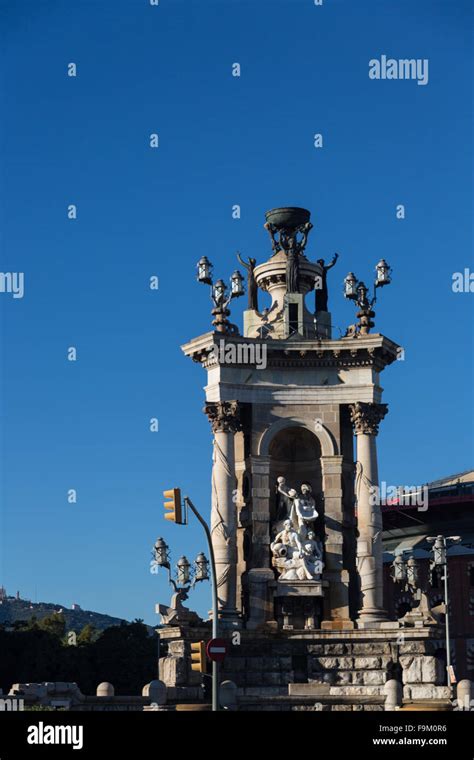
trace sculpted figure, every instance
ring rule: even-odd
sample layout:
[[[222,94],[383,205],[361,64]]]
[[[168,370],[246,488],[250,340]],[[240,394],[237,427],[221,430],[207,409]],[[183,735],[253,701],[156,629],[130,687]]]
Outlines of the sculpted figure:
[[[248,305],[248,309],[250,309],[258,311],[258,287],[257,285],[254,271],[257,263],[255,258],[248,257],[248,262],[244,261],[239,252],[237,255],[239,261],[247,271],[247,283]]]
[[[321,574],[323,569],[322,554],[322,545],[316,538],[314,531],[308,531],[308,535],[302,542],[302,549],[300,554],[302,562],[301,563],[302,574],[304,578],[310,580],[315,578]]]
[[[290,237],[288,242],[286,276],[286,288],[288,293],[299,293],[299,256],[294,237]]]
[[[301,484],[301,495],[294,489],[288,488],[284,477],[280,476],[277,480],[277,491],[281,496],[279,504],[279,513],[286,510],[286,517],[283,528],[275,538],[271,545],[273,556],[273,565],[280,574],[280,580],[316,580],[320,578],[324,566],[323,561],[323,546],[312,528],[312,524],[318,516],[310,485],[306,483]]]
[[[276,558],[285,558],[290,559],[294,554],[299,555],[301,548],[301,544],[297,532],[292,528],[291,521],[288,519],[285,520],[283,530],[279,532],[270,546],[273,554]]]
[[[321,311],[328,311],[328,298],[327,275],[328,270],[336,264],[339,255],[336,253],[331,261],[326,265],[324,259],[320,259],[316,262],[322,267],[322,277],[321,288],[315,290],[315,308],[316,312]]]
[[[311,494],[311,487],[307,484],[302,484],[301,489],[301,496],[296,496],[293,501],[293,505],[290,515],[290,519],[292,523],[297,529],[301,537],[305,538],[312,522],[317,519],[318,513],[315,507],[315,501]]]
[[[277,492],[278,496],[277,511],[277,520],[282,520],[289,517],[293,505],[293,501],[297,494],[295,489],[286,490],[286,482],[284,476],[277,477]]]
[[[323,570],[322,551],[321,543],[317,540],[313,531],[309,531],[307,537],[299,540],[299,551],[295,553],[289,558],[274,559],[274,566],[281,572],[280,580],[315,580],[319,579]]]

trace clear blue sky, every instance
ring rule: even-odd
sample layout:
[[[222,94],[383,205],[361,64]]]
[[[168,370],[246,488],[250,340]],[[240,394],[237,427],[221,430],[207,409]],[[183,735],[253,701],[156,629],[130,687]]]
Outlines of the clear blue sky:
[[[2,374],[1,401],[2,439],[2,583],[21,595],[156,622],[154,603],[169,601],[166,579],[149,574],[150,549],[158,534],[168,539],[175,562],[184,551],[192,559],[205,544],[197,525],[181,529],[162,520],[162,488],[179,484],[208,515],[210,491],[211,433],[202,409],[205,372],[182,355],[179,345],[210,328],[208,291],[195,282],[195,263],[204,253],[214,262],[217,275],[227,278],[236,266],[235,249],[263,261],[271,253],[263,224],[265,210],[280,205],[301,205],[312,210],[314,226],[307,252],[312,259],[341,255],[330,275],[330,304],[336,326],[352,323],[355,309],[341,295],[342,279],[349,270],[368,280],[382,255],[394,266],[393,285],[382,292],[377,308],[377,329],[405,347],[406,360],[391,366],[381,377],[390,411],[379,433],[380,476],[391,484],[425,482],[472,466],[472,294],[451,292],[452,273],[472,267],[472,61],[469,50],[472,17],[470,0],[327,0],[318,8],[312,0],[258,1],[163,0],[154,8],[145,0],[0,0],[2,96],[0,239],[1,271],[25,272],[25,298],[0,293]],[[370,80],[367,62],[384,54],[396,58],[429,58],[429,83]],[[202,587],[191,597],[191,607],[209,610],[211,589]],[[147,142],[151,132],[159,133],[160,147],[153,151]],[[148,290],[149,276],[160,276],[159,292]],[[67,220],[66,208],[77,203],[78,220]],[[396,220],[395,206],[406,204],[406,220]],[[66,361],[67,347],[77,347],[77,363]],[[324,149],[312,147],[315,132],[323,133]],[[149,418],[159,418],[159,433],[148,432]],[[241,204],[242,219],[232,220],[231,205]],[[69,62],[77,63],[77,78],[65,75]],[[241,78],[230,76],[233,62],[241,63]],[[77,488],[77,504],[66,501],[70,488]],[[232,312],[239,321],[245,298]]]

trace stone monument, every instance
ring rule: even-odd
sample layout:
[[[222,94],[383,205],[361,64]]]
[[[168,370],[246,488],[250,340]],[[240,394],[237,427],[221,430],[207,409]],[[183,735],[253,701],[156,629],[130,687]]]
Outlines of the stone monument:
[[[320,702],[332,709],[364,709],[366,704],[382,710],[385,681],[395,678],[404,682],[407,699],[426,686],[424,694],[447,697],[433,653],[442,631],[435,625],[402,630],[399,621],[389,621],[383,602],[382,525],[381,509],[373,495],[378,482],[376,436],[389,407],[382,400],[381,374],[397,357],[398,345],[380,333],[371,333],[367,320],[342,337],[333,337],[328,302],[328,271],[336,262],[337,254],[327,266],[321,258],[313,261],[309,255],[310,211],[292,207],[273,209],[265,215],[271,246],[269,259],[258,265],[253,257],[246,264],[251,291],[241,336],[234,325],[196,337],[182,347],[184,354],[200,364],[207,374],[204,411],[210,420],[213,443],[211,530],[217,569],[220,632],[230,638],[237,630],[239,645],[233,646],[224,666],[225,676],[237,684],[240,709],[275,709],[275,702],[304,710],[316,693]],[[271,305],[259,312],[257,289],[270,295]],[[183,640],[188,633],[178,628],[162,635]],[[305,300],[312,291],[316,292],[314,313],[309,310]],[[265,366],[254,364],[257,350],[265,355]],[[226,356],[244,357],[242,361],[226,361]]]

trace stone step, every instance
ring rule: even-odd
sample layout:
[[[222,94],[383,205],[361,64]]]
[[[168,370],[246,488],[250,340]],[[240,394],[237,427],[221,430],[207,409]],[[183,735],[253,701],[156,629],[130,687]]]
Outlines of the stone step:
[[[358,696],[362,697],[369,696],[380,695],[384,696],[384,685],[371,686],[367,685],[351,685],[339,686],[335,685],[330,687],[330,695],[339,696]]]
[[[342,686],[352,685],[357,686],[382,686],[389,678],[385,669],[354,670],[340,670],[328,671],[320,670],[311,672],[308,677],[308,684]],[[229,668],[221,672],[221,676],[233,681],[240,687],[251,687],[259,685],[280,687],[295,684],[295,674],[293,670],[264,671],[253,669],[246,671],[235,671]],[[332,680],[325,682],[324,678]]]
[[[403,705],[398,709],[405,711],[453,711],[453,706],[451,700],[419,700],[415,701],[409,700],[404,700]]]
[[[345,685],[312,683],[302,684],[288,684],[288,694],[294,696],[322,696],[327,695],[357,697],[383,695],[385,680],[382,684],[373,684],[363,685],[359,684],[355,685],[349,684]]]
[[[317,712],[340,711],[376,711],[380,712],[384,710],[385,697],[378,695],[359,697],[349,697],[331,695],[295,696],[288,695],[284,696],[276,696],[266,699],[263,693],[259,696],[240,696],[238,700],[238,709],[244,711],[260,710],[265,711],[306,711]]]

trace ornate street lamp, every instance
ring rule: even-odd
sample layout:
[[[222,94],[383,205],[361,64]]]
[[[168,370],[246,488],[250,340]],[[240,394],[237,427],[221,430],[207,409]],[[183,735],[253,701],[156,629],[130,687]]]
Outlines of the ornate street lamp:
[[[187,558],[183,555],[178,561],[176,565],[177,575],[177,579],[178,583],[184,586],[188,584],[190,580],[190,570],[191,566]]]
[[[410,557],[406,564],[406,576],[408,585],[413,589],[417,589],[419,580],[419,564],[414,557]]]
[[[381,259],[376,266],[376,274],[375,287],[382,287],[391,283],[391,279],[390,275],[392,270],[391,268],[384,259]]]
[[[407,579],[407,571],[406,564],[402,553],[395,556],[392,565],[392,571],[391,575],[394,582],[397,583],[405,583]]]
[[[377,288],[382,287],[391,283],[391,268],[384,259],[381,259],[375,267],[376,273],[376,277],[373,286],[373,296],[369,300],[368,295],[369,289],[363,281],[358,281],[354,273],[350,272],[344,280],[344,296],[349,299],[354,301],[359,309],[356,315],[359,319],[357,330],[362,335],[370,333],[370,328],[374,326],[372,318],[376,315],[372,308],[376,301],[376,292]]]
[[[200,581],[209,580],[209,562],[205,556],[203,552],[200,552],[196,558],[194,562],[195,569],[194,574],[194,579],[193,583]]]
[[[194,587],[197,582],[209,580],[209,562],[203,552],[199,553],[192,566],[188,559],[183,555],[176,564],[176,581],[172,578],[170,561],[169,556],[169,548],[164,539],[158,538],[153,547],[153,559],[151,563],[152,571],[156,572],[153,568],[160,567],[168,569],[168,578],[169,584],[173,587],[175,592],[181,594],[183,599],[187,598],[187,593],[189,589]]]
[[[191,564],[184,555],[179,559],[176,565],[176,582],[172,577],[169,556],[169,548],[163,538],[158,538],[153,547],[153,559],[150,564],[150,572],[157,573],[156,568],[165,567],[168,572],[168,582],[175,592],[171,604],[177,614],[178,621],[181,619],[179,615],[188,612],[181,604],[188,598],[189,590],[194,587],[197,582],[209,580],[209,563],[203,552],[199,553],[194,562],[194,572],[192,573]],[[160,661],[160,629],[156,629],[158,644],[158,664]],[[217,592],[215,592],[214,604],[215,614],[217,616]],[[216,709],[217,697],[213,697],[213,709]],[[213,628],[214,633],[217,629],[215,624]],[[217,689],[214,681],[213,689]],[[192,582],[190,577],[194,575]],[[217,634],[212,637],[217,638]]]
[[[213,266],[209,261],[206,256],[202,256],[197,265],[197,278],[199,282],[210,286],[211,290],[211,300],[215,303],[211,313],[215,317],[212,323],[215,327],[217,332],[232,334],[238,334],[238,328],[230,323],[227,318],[230,314],[228,307],[232,299],[244,295],[243,277],[239,271],[235,270],[230,279],[230,293],[227,295],[227,287],[225,283],[222,279],[213,282],[212,272]]]
[[[394,582],[402,584],[402,589],[411,593],[413,604],[410,610],[403,617],[402,625],[428,625],[437,623],[432,613],[428,596],[420,577],[420,563],[412,556],[406,559],[404,551],[395,557],[392,563],[391,577]]]
[[[239,297],[244,295],[243,277],[239,271],[235,270],[231,277],[231,292],[233,297]]]
[[[198,274],[197,278],[199,282],[210,285],[212,284],[212,272],[213,266],[206,256],[202,256],[197,265]]]
[[[419,581],[419,564],[416,559],[412,556],[405,560],[404,552],[400,553],[401,554],[396,555],[392,563],[391,578],[396,583],[404,583],[406,589],[411,588],[413,591],[417,589]]]
[[[353,272],[349,272],[344,281],[344,296],[349,299],[355,300],[357,297],[357,280]]]
[[[164,539],[160,537],[157,540],[154,545],[154,560],[157,566],[169,568],[169,548]]]

